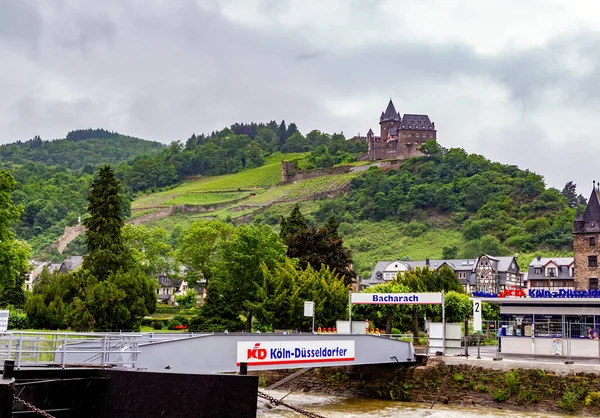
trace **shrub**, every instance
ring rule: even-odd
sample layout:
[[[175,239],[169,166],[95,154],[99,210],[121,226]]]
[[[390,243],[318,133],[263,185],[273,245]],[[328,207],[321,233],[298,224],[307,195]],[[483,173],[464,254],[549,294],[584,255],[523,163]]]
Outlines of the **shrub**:
[[[537,395],[530,390],[526,390],[524,391],[519,391],[519,393],[517,399],[518,403],[529,402],[534,403],[538,402],[538,400]]]
[[[577,392],[572,390],[567,390],[558,401],[558,406],[565,411],[569,413],[573,413],[577,407],[579,402],[579,398]]]
[[[20,310],[15,310],[11,309],[9,312],[8,325],[8,329],[26,329],[28,326],[28,319],[26,314]]]
[[[585,405],[590,407],[594,407],[600,405],[600,391],[595,391],[597,392],[589,392],[585,399]]]
[[[515,371],[508,372],[506,375],[506,380],[508,393],[512,395],[516,394],[518,391],[518,379],[517,374],[518,374],[517,370],[513,370]]]
[[[453,376],[455,381],[458,382],[463,382],[464,380],[464,376],[461,374],[454,374],[454,376]]]
[[[501,389],[497,389],[497,390],[493,392],[492,396],[495,402],[500,402],[504,401],[508,399],[508,395],[505,391]]]
[[[164,328],[164,322],[166,321],[160,320],[154,320],[152,323],[152,328],[156,330],[160,330]]]

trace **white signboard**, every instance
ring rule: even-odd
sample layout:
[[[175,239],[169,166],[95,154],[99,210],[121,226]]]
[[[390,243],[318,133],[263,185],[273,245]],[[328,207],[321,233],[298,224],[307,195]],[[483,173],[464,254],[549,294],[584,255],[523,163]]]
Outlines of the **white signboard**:
[[[354,340],[342,340],[326,341],[262,341],[258,342],[246,341],[237,343],[237,366],[244,362],[251,366],[258,366],[292,364],[307,364],[329,362],[338,362],[342,363],[354,360],[355,352]]]
[[[0,332],[3,332],[7,331],[8,326],[9,310],[0,310]]]
[[[354,304],[442,304],[442,293],[351,293],[351,303]]]
[[[478,299],[474,299],[473,302],[473,323],[474,331],[482,331],[482,304],[480,300]]]
[[[312,301],[305,301],[304,304],[304,316],[308,317],[312,317],[314,314],[314,302]]]

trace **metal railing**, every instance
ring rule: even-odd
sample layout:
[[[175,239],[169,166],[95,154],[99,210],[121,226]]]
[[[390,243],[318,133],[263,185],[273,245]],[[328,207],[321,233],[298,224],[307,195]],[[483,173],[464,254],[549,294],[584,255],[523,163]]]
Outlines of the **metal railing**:
[[[54,365],[64,368],[74,364],[78,366],[85,365],[95,367],[116,367],[135,368],[137,363],[140,345],[176,339],[188,338],[207,334],[179,333],[103,333],[47,332],[9,331],[0,334],[0,361],[8,359],[14,360],[17,370],[24,366],[45,365]]]

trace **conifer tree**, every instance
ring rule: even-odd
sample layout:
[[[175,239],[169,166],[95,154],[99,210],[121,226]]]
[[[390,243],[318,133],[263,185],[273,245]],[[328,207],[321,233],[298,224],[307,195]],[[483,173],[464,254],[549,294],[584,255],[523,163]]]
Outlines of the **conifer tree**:
[[[300,211],[299,205],[297,203],[291,212],[289,217],[286,218],[282,216],[280,224],[281,227],[280,232],[280,236],[285,240],[289,236],[297,233],[304,230],[309,229],[305,218]]]
[[[107,165],[100,169],[98,176],[92,184],[88,208],[90,216],[83,222],[87,229],[86,233],[87,255],[84,261],[84,267],[100,281],[105,280],[112,273],[122,270],[126,270],[130,265],[131,257],[122,240],[121,229],[124,224],[121,212],[120,186],[112,168]]]

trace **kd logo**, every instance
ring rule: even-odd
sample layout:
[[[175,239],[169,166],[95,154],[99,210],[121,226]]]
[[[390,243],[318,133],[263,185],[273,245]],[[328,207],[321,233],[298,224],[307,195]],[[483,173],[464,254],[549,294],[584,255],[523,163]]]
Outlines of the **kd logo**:
[[[260,347],[260,343],[256,343],[253,348],[249,349],[248,350],[247,355],[247,359],[255,359],[262,360],[266,358],[267,354],[267,350],[263,348],[258,348]]]

